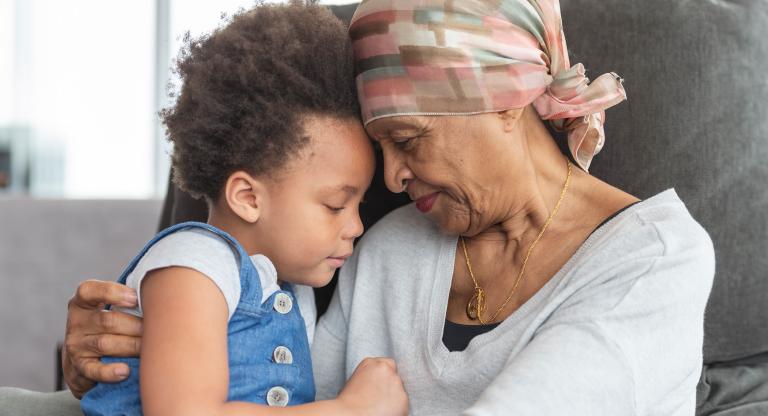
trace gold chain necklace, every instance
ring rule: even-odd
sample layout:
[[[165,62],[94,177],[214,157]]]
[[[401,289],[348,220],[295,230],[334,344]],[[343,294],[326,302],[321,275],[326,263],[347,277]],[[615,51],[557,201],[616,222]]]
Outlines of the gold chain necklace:
[[[469,319],[474,320],[479,320],[481,324],[486,324],[495,320],[512,298],[522,280],[530,256],[534,248],[541,238],[556,214],[563,200],[569,185],[572,171],[572,164],[568,160],[568,172],[558,200],[554,208],[550,214],[535,240],[531,244],[526,254],[514,285],[503,303],[487,321],[483,317],[486,305],[485,302],[485,293],[478,283],[473,273],[470,259],[467,250],[464,238],[460,237],[467,268],[475,287],[473,296],[466,305],[466,313]]]

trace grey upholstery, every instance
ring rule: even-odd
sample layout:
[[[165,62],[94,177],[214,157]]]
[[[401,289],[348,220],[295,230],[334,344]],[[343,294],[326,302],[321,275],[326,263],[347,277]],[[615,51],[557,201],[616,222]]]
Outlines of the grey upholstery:
[[[44,393],[9,387],[0,387],[0,416],[82,416],[80,409],[79,401],[67,390],[51,393]]]
[[[51,200],[9,197],[0,199],[0,330],[0,384],[35,389],[51,389],[55,388],[56,346],[63,338],[66,321],[67,302],[80,281],[88,278],[115,279],[125,266],[152,236],[161,203],[157,200]],[[0,416],[4,415],[0,405]]]
[[[624,78],[629,101],[607,111],[606,146],[593,163],[593,174],[642,198],[673,186],[713,238],[717,256],[717,273],[706,317],[705,363],[743,358],[768,351],[768,162],[768,84],[764,71],[768,64],[768,2],[761,0],[685,0],[681,1],[561,0],[566,35],[574,62],[583,62],[592,75],[614,70]]]

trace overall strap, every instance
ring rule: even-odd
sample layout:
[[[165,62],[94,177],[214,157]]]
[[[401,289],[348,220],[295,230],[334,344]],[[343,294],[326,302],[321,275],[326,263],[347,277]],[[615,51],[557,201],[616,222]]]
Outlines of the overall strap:
[[[238,256],[241,293],[250,293],[251,289],[255,291],[255,297],[260,300],[262,293],[262,289],[260,283],[251,288],[251,282],[255,281],[259,283],[258,273],[252,263],[249,256],[236,239],[224,231],[206,223],[196,222],[186,222],[171,226],[160,232],[149,242],[144,247],[133,259],[126,268],[118,279],[118,283],[125,284],[128,276],[131,274],[139,262],[151,247],[164,238],[176,232],[189,229],[203,229],[213,233],[226,241],[232,248],[236,250]]]

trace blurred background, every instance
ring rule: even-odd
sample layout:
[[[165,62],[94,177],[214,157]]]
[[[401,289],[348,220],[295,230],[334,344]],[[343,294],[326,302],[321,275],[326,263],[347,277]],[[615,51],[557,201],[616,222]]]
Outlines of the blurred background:
[[[78,282],[87,278],[114,279],[130,259],[156,231],[169,168],[169,148],[156,112],[170,104],[168,85],[175,82],[171,70],[186,31],[195,36],[208,32],[220,24],[222,17],[253,6],[254,0],[126,0],[0,0],[0,384],[50,392],[55,387],[56,343],[63,338],[67,302]],[[344,0],[321,1],[321,3],[345,4]]]

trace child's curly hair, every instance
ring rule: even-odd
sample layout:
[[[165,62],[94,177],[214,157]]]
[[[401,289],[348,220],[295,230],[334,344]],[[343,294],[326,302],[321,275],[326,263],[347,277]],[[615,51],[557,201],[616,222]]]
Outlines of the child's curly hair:
[[[203,196],[210,202],[218,198],[229,175],[238,170],[244,170],[253,175],[270,174],[278,170],[310,141],[303,128],[303,119],[309,116],[328,116],[340,119],[360,117],[355,89],[351,46],[344,25],[327,9],[319,5],[294,2],[288,5],[260,5],[232,16],[227,25],[202,38],[190,38],[188,33],[177,61],[177,71],[184,81],[175,106],[162,111],[161,116],[167,128],[167,138],[174,143],[173,157],[174,180],[180,188],[197,198]]]

